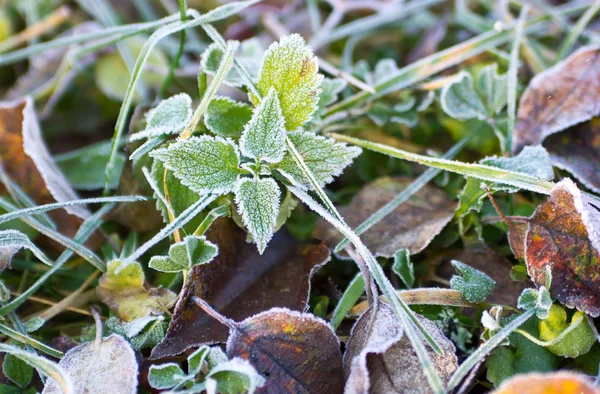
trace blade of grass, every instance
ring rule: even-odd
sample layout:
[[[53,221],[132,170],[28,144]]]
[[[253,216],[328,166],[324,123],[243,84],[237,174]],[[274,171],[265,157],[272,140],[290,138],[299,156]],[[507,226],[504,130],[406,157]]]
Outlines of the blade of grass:
[[[365,291],[364,278],[361,273],[358,273],[350,283],[344,292],[341,299],[340,299],[333,312],[330,322],[330,324],[335,332],[344,319],[347,314],[355,305]]]
[[[523,173],[514,172],[486,165],[466,163],[421,155],[416,154],[377,143],[333,133],[328,135],[337,140],[353,144],[369,150],[377,152],[393,157],[460,174],[488,181],[502,183],[542,194],[550,194],[555,184]]]
[[[28,336],[20,333],[0,323],[0,332],[5,335],[21,343],[29,345],[34,348],[40,351],[53,357],[59,358],[63,357],[64,353],[46,345],[44,343],[40,342],[35,339]]]
[[[515,38],[510,56],[510,60],[507,78],[507,107],[508,119],[506,145],[503,149],[504,152],[512,152],[512,143],[513,135],[516,123],[517,92],[519,59],[519,49],[523,36],[523,31],[526,17],[528,10],[528,6],[524,6],[521,11],[515,32]]]
[[[180,38],[179,45],[177,52],[171,63],[168,73],[161,87],[160,97],[164,97],[168,88],[172,82],[175,74],[175,70],[179,65],[180,60],[184,50],[186,38],[186,30],[182,30],[180,34]],[[178,0],[178,4],[180,15],[181,22],[185,22],[187,19],[187,0]]]
[[[600,10],[600,0],[594,2],[578,20],[575,25],[571,30],[561,45],[554,60],[554,64],[558,63],[559,61],[563,59],[574,44],[578,39],[586,27]]]
[[[354,230],[357,235],[361,235],[384,218],[418,191],[422,188],[430,181],[441,172],[441,169],[435,168],[429,168],[409,185],[408,187],[403,190],[392,200],[382,207],[358,226]],[[443,157],[445,159],[451,159],[473,138],[473,134],[464,138],[452,147],[448,151]],[[335,247],[334,252],[338,253],[344,249],[349,243],[349,239],[344,239]]]
[[[59,257],[53,265],[51,269],[46,272],[33,284],[26,290],[9,303],[1,307],[0,308],[0,316],[3,316],[14,310],[22,304],[44,284],[48,278],[58,271],[69,259],[74,254],[72,250],[66,249]],[[82,223],[74,238],[74,242],[83,243],[99,228],[102,223],[102,217],[106,214],[111,211],[114,206],[113,202],[105,205]]]

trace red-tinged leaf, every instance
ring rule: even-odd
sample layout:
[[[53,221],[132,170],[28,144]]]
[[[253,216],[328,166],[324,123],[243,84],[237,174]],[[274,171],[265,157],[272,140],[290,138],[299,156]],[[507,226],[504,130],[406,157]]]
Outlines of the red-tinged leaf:
[[[254,245],[246,242],[246,233],[240,229],[229,219],[220,219],[212,225],[207,235],[208,239],[219,246],[219,254],[210,264],[194,267],[178,302],[165,339],[152,352],[153,359],[179,354],[189,348],[207,343],[224,342],[227,338],[227,333],[220,324],[205,313],[193,300],[194,295],[212,304],[216,310],[229,318],[239,321],[274,307],[283,307],[299,311],[306,310],[310,286],[309,281],[313,271],[329,260],[329,249],[323,244],[301,244],[284,231],[277,232],[263,255],[259,255]]]
[[[599,390],[595,388],[588,376],[567,372],[553,372],[555,373],[544,374],[532,373],[519,375],[507,380],[496,390],[491,394],[594,394],[600,394]]]
[[[347,379],[345,393],[399,393],[406,394],[427,393],[431,392],[420,362],[395,314],[387,304],[379,302],[371,307],[359,318],[354,327],[344,355],[344,372]],[[442,348],[442,354],[436,354],[430,347],[428,351],[437,372],[442,379],[447,381],[458,365],[455,348],[451,341],[446,338],[434,322],[417,315],[418,319],[427,331]]]
[[[526,236],[525,256],[530,276],[537,286],[545,285],[546,269],[550,267],[552,275],[551,295],[568,307],[577,309],[595,317],[600,316],[600,230],[600,212],[593,206],[585,201],[576,185],[569,179],[565,179],[556,185],[547,200],[540,204],[529,220],[529,226]]]
[[[521,99],[518,112],[518,120],[514,134],[512,150],[516,153],[520,152],[526,145],[540,145],[546,137],[574,125],[587,120],[600,113],[600,46],[588,46],[580,49],[563,61],[533,78]]]
[[[341,353],[339,340],[327,323],[311,314],[301,313],[283,308],[274,308],[246,319],[238,323],[224,317],[199,298],[194,297],[194,302],[220,324],[227,326],[230,332],[226,351],[229,358],[239,357],[250,362],[258,372],[266,379],[266,383],[256,391],[260,393],[301,393],[326,394],[342,392],[344,384]]]
[[[452,200],[440,189],[432,185],[426,185],[361,236],[365,244],[375,255],[390,258],[399,250],[406,248],[413,254],[417,253],[424,249],[431,241],[453,217],[457,203]],[[382,177],[366,185],[353,199],[350,205],[339,208],[340,213],[351,228],[355,228],[386,204],[412,183],[412,178],[400,178]],[[321,220],[314,233],[315,237],[324,240],[330,247],[334,247],[342,239],[340,233],[325,220]]]
[[[570,172],[583,184],[588,188],[600,194],[600,118],[594,118],[590,122],[574,127],[559,134],[551,136],[544,141],[544,145],[550,154],[552,163],[555,166]]]

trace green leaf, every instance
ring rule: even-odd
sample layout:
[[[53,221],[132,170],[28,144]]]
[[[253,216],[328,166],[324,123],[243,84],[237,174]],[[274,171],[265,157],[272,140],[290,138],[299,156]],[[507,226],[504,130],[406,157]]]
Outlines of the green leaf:
[[[6,286],[2,280],[0,280],[0,302],[2,303],[6,303],[10,299],[11,295],[10,291]]]
[[[181,183],[181,182],[173,173],[173,171],[166,171],[166,178],[165,175],[165,168],[162,162],[158,160],[154,160],[151,172],[151,177],[164,195],[168,194],[170,203],[174,216],[176,217],[183,213],[188,208],[200,199],[200,195]],[[161,212],[164,221],[168,222],[169,218],[167,209],[160,198],[156,198],[156,206]],[[165,185],[167,190],[163,190]]]
[[[173,387],[185,379],[186,379],[186,376],[181,368],[176,363],[167,363],[159,365],[152,365],[149,370],[148,377],[148,382],[153,388],[161,390],[168,389]]]
[[[252,116],[252,108],[245,103],[237,102],[227,97],[220,96],[213,99],[210,103],[204,117],[204,122],[207,128],[213,133],[220,136],[234,138],[240,137],[241,133],[245,126],[250,120]]]
[[[272,87],[267,96],[261,101],[260,105],[256,108],[250,121],[245,127],[239,142],[241,152],[244,156],[255,159],[258,163],[262,160],[269,163],[278,163],[283,159],[286,149],[286,138],[285,121],[283,118],[278,98],[275,91]]]
[[[334,79],[324,78],[321,84],[321,92],[319,96],[318,107],[316,114],[320,116],[324,114],[326,106],[335,102],[338,100],[338,96],[341,91],[344,90],[347,85],[346,81],[338,78]]]
[[[492,351],[486,361],[487,373],[487,379],[497,387],[502,383],[502,381],[514,375],[514,367],[515,357],[513,352],[509,349],[505,347],[498,347]]]
[[[401,279],[407,288],[410,289],[413,287],[415,279],[414,270],[414,266],[410,258],[410,253],[408,249],[400,249],[394,256],[394,261],[392,269]]]
[[[317,104],[319,100],[320,86],[323,76],[318,73],[318,60],[313,55],[311,48],[305,44],[304,40],[298,33],[280,38],[280,42],[272,43],[264,55],[258,76],[257,88],[261,95],[266,96],[272,87],[276,90],[279,99],[287,131],[293,131],[309,120],[317,109]],[[258,104],[261,99],[250,94],[250,98],[254,104]]]
[[[267,244],[272,237],[275,224],[278,216],[280,204],[280,190],[276,182],[270,178],[241,178],[236,187],[235,192],[236,203],[244,224],[248,229],[257,245],[258,250],[261,255],[264,251]]]
[[[362,152],[360,148],[347,146],[345,143],[340,143],[328,138],[304,131],[298,131],[287,134],[289,138],[294,145],[308,167],[312,172],[321,187],[328,183],[332,182],[336,176],[340,175],[347,166]],[[294,183],[305,188],[311,188],[311,184],[296,163],[290,152],[288,151],[281,162],[277,164],[274,168],[286,176]]]
[[[210,370],[206,378],[207,387],[213,386],[216,390],[214,392],[234,394],[239,393],[254,393],[256,389],[263,386],[266,381],[263,377],[259,375],[253,366],[246,360],[239,358],[233,358],[233,359],[219,364]]]
[[[259,60],[264,50],[258,39],[254,38],[242,42],[239,47],[235,57],[237,62],[246,69],[252,80],[256,80],[260,64]],[[201,65],[202,70],[207,74],[215,76],[223,56],[223,52],[221,48],[217,43],[212,43],[205,51],[202,56]],[[228,74],[224,82],[226,84],[235,87],[242,87],[246,82],[234,67]]]
[[[231,140],[218,137],[200,136],[202,137],[192,137],[187,140],[177,142],[166,148],[153,151],[150,155],[163,163],[165,167],[172,171],[182,184],[200,194],[212,193],[217,194],[223,194],[231,192],[234,188],[240,171],[238,167],[240,162],[238,148]]]
[[[111,144],[110,140],[102,142],[69,152],[54,156],[55,162],[69,182],[75,189],[84,190],[93,190],[103,188],[105,181],[105,168],[110,155]],[[112,177],[109,182],[109,188],[114,189],[119,185],[119,177],[116,175],[121,173],[125,163],[125,156],[122,154],[118,154],[115,159],[115,170]]]
[[[548,346],[548,349],[556,355],[567,357],[574,358],[589,352],[596,339],[584,312],[576,311],[571,318],[571,322],[567,322],[567,313],[560,305],[552,305],[549,312],[549,317],[545,320],[540,321],[539,328],[540,338],[546,341],[553,341],[568,329],[571,329],[566,335],[555,344]]]
[[[201,370],[202,366],[210,352],[210,347],[204,345],[199,348],[187,357],[188,369],[188,375],[194,376],[198,374]]]
[[[497,63],[489,65],[480,70],[477,76],[477,89],[484,101],[488,110],[490,115],[498,114],[506,104],[508,95],[507,88],[507,74],[498,75]]]
[[[442,90],[440,99],[443,110],[451,117],[459,119],[467,119],[476,118],[482,120],[487,119],[488,113],[485,104],[475,89],[472,76],[467,72],[464,71],[458,74],[454,82],[446,84]]]
[[[121,319],[128,322],[152,314],[158,315],[163,313],[176,299],[176,295],[168,289],[158,288],[152,288],[148,291],[144,286],[145,277],[140,264],[136,262],[125,264],[118,260],[113,260],[107,264],[107,272],[101,277],[96,291],[100,300],[104,303]]]
[[[454,260],[451,263],[454,268],[464,276],[454,276],[451,278],[450,285],[452,289],[459,290],[465,299],[470,302],[483,302],[493,291],[495,285],[495,281],[491,279],[488,275],[461,262]]]
[[[185,237],[183,241],[171,245],[168,256],[155,256],[150,259],[149,266],[154,269],[163,272],[177,272],[194,267],[194,266],[209,263],[218,253],[218,247],[203,236],[192,236]]]
[[[132,135],[129,140],[133,141],[145,138],[151,138],[169,134],[177,134],[185,128],[192,116],[192,100],[187,94],[181,93],[161,101],[156,108],[154,108],[146,114],[146,129]]]
[[[20,387],[25,388],[29,383],[33,375],[33,370],[32,366],[26,363],[22,360],[11,354],[6,354],[3,364],[2,370],[5,376]]]
[[[164,339],[168,325],[162,316],[152,317],[147,325],[136,335],[129,339],[133,348],[138,351],[148,348],[153,348]]]
[[[550,308],[552,305],[552,300],[548,291],[545,286],[542,286],[538,289],[525,289],[519,297],[517,307],[526,310],[534,309],[537,317],[542,320],[548,318]]]

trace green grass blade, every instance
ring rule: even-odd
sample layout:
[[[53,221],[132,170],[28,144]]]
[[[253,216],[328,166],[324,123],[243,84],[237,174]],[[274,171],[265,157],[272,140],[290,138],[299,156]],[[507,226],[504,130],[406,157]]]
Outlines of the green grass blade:
[[[523,38],[523,31],[525,20],[528,10],[528,6],[524,6],[521,11],[516,27],[514,44],[511,50],[507,84],[508,95],[507,102],[508,124],[507,131],[506,146],[502,148],[504,152],[512,152],[512,142],[516,121],[517,93],[519,58],[519,50],[521,42]]]
[[[574,44],[578,39],[587,26],[592,20],[600,10],[600,0],[596,0],[586,11],[579,19],[569,33],[561,45],[557,53],[554,63],[555,64],[564,58]]]
[[[0,332],[5,335],[19,342],[29,345],[34,348],[40,351],[53,357],[60,358],[64,355],[64,353],[44,344],[45,343],[40,342],[35,339],[28,336],[20,333],[0,323]]]
[[[403,190],[392,200],[382,207],[362,223],[354,230],[357,235],[361,235],[380,221],[422,188],[430,181],[441,172],[441,169],[435,168],[429,168],[411,183],[408,187]],[[474,137],[472,135],[464,138],[452,147],[448,151],[443,157],[445,159],[450,159],[460,152],[465,145]],[[337,254],[346,247],[350,241],[346,238],[338,243],[334,250]]]
[[[342,322],[347,314],[361,297],[365,290],[364,282],[364,278],[361,273],[358,273],[350,283],[346,289],[334,310],[329,324],[336,330]]]

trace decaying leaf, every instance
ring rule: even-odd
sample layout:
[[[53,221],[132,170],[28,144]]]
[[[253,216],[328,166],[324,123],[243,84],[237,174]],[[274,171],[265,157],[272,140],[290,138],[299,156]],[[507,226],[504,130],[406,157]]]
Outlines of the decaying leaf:
[[[144,274],[139,263],[135,262],[125,265],[120,260],[113,260],[107,264],[107,272],[100,278],[98,286],[96,290],[99,298],[104,303],[121,319],[128,322],[152,314],[161,314],[171,306],[175,301],[176,295],[168,289],[160,288],[152,288],[148,291],[144,286]]]
[[[58,364],[65,370],[72,380],[75,393],[99,394],[114,393],[132,394],[137,392],[138,378],[138,366],[135,353],[128,342],[121,336],[115,334],[103,339],[100,343],[90,342],[80,345],[68,351]],[[48,379],[42,394],[63,394],[62,389],[52,379]]]
[[[4,169],[13,181],[17,184],[38,204],[69,201],[79,199],[51,158],[42,138],[33,103],[31,99],[27,98],[17,101],[0,103],[0,157]],[[58,210],[49,214],[57,223],[60,230],[70,235],[74,234],[79,223],[77,218],[67,214],[62,210]],[[74,205],[64,209],[68,212],[81,218],[87,218],[90,214],[84,205]]]
[[[588,122],[574,127],[555,135],[550,136],[544,141],[544,145],[550,154],[553,165],[569,172],[588,188],[600,194],[600,118],[595,118]]]
[[[563,61],[539,74],[534,77],[521,98],[518,111],[518,120],[513,138],[513,152],[518,153],[527,145],[540,145],[546,137],[569,127],[598,115],[600,111],[600,46],[588,46],[580,49]]]
[[[329,260],[329,249],[322,244],[301,244],[283,230],[276,233],[264,253],[260,255],[254,245],[246,242],[246,233],[228,219],[219,219],[211,227],[207,234],[207,238],[219,247],[219,254],[210,264],[194,267],[178,302],[165,339],[153,350],[152,358],[156,359],[181,353],[188,348],[206,343],[223,342],[227,339],[227,334],[219,323],[206,314],[193,300],[194,295],[207,301],[218,311],[228,317],[239,321],[273,307],[284,307],[295,310],[304,311],[307,305],[310,284],[309,280],[313,271]]]
[[[582,199],[581,193],[574,183],[567,178],[557,184],[546,201],[539,205],[529,220],[529,226],[526,236],[525,254],[529,275],[538,287],[546,284],[546,267],[550,267],[552,276],[551,295],[569,308],[575,308],[597,318],[600,313],[600,278],[598,274],[600,263],[600,212]]]
[[[413,254],[417,253],[424,249],[430,242],[452,218],[456,207],[456,202],[447,197],[443,191],[431,185],[427,185],[372,227],[360,237],[375,255],[390,258],[400,249],[407,248]],[[382,177],[368,184],[355,196],[349,205],[338,209],[350,227],[355,228],[379,209],[390,201],[413,181],[408,178],[400,178]],[[322,219],[315,231],[314,236],[325,241],[330,247],[334,247],[341,239],[339,232]]]
[[[230,358],[239,357],[249,361],[266,380],[265,385],[257,391],[263,393],[280,393],[284,392],[325,394],[342,392],[343,384],[342,358],[337,337],[326,322],[309,314],[305,314],[281,308],[273,308],[234,325],[230,330],[230,336],[227,342],[227,354]]]
[[[588,377],[570,372],[556,372],[548,374],[540,374],[534,373],[518,375],[512,378],[507,380],[496,390],[491,394],[520,394],[524,393],[531,394],[545,394],[549,393],[562,394],[599,394],[600,391],[596,389]]]
[[[386,303],[378,302],[371,307],[359,318],[354,327],[344,355],[344,372],[347,379],[345,393],[431,393],[427,380],[417,356],[391,308]],[[441,347],[442,353],[438,355],[428,347],[428,351],[437,372],[443,381],[447,381],[458,365],[454,345],[442,333],[435,323],[417,315],[420,322],[427,331]]]

